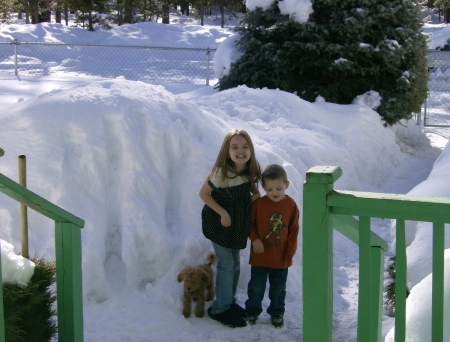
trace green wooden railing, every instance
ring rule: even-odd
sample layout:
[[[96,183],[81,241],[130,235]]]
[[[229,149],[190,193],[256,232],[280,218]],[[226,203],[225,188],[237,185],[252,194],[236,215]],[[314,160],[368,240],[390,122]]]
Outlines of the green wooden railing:
[[[337,230],[359,245],[359,264],[358,330],[357,337],[358,342],[377,342],[381,340],[381,322],[384,266],[384,254],[388,244],[370,230],[370,217],[396,219],[395,342],[405,341],[406,321],[406,288],[407,270],[405,232],[405,220],[429,222],[433,222],[432,335],[429,339],[434,342],[443,342],[444,292],[444,231],[445,223],[450,223],[450,198],[427,197],[344,191],[337,191],[333,189],[334,182],[343,174],[341,168],[330,166],[318,166],[308,170],[304,185],[303,210],[303,342],[332,342],[333,290],[333,228]]]
[[[84,226],[84,221],[23,187],[17,183],[0,173],[0,192],[12,198],[43,215],[55,221],[55,247],[56,269],[57,312],[58,320],[58,340],[62,342],[76,342],[83,341],[83,315],[82,292],[81,245],[81,230]],[[3,304],[3,296],[1,276],[1,268],[0,270],[0,342],[5,342],[5,334]]]

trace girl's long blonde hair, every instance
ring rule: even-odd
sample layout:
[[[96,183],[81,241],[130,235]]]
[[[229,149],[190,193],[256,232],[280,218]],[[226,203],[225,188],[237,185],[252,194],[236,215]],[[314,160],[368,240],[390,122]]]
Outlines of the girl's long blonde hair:
[[[228,132],[224,139],[217,158],[213,167],[211,173],[208,177],[208,181],[220,168],[222,171],[222,181],[226,184],[227,175],[229,170],[236,174],[236,176],[243,176],[247,177],[252,182],[257,184],[261,179],[261,169],[259,164],[256,159],[254,147],[251,139],[248,133],[245,130],[239,129]],[[246,164],[245,170],[238,174],[236,171],[235,163],[234,163],[229,156],[229,151],[231,139],[234,135],[239,135],[246,139],[250,149],[251,155],[250,159]]]

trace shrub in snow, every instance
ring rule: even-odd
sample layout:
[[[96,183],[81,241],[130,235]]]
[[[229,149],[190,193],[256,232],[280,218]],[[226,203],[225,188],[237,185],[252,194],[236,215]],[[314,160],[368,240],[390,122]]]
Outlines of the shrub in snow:
[[[314,101],[320,94],[326,101],[349,105],[358,96],[374,90],[381,96],[380,104],[376,109],[387,125],[392,125],[403,119],[410,119],[414,112],[419,112],[427,94],[427,50],[426,37],[422,34],[421,7],[418,1],[412,0],[344,0],[340,1],[312,0],[313,11],[306,22],[299,22],[295,17],[281,14],[277,0],[265,9],[258,7],[247,13],[237,31],[241,37],[237,41],[238,48],[244,54],[232,64],[229,73],[220,78],[218,88],[222,90],[244,84],[254,88],[276,88],[297,94],[308,101]]]
[[[21,256],[14,253],[14,246],[5,241],[0,240],[1,246],[1,258],[3,289],[3,299],[4,317],[6,341],[15,341],[40,342],[52,340],[55,336],[57,331],[57,327],[54,318],[55,312],[54,305],[56,297],[52,288],[55,281],[56,267],[54,262],[45,261],[44,259],[32,259],[31,261]]]

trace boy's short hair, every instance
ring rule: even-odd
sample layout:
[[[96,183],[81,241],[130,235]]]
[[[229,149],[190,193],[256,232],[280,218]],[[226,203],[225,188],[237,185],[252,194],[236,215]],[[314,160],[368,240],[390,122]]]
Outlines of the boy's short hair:
[[[264,187],[265,180],[268,179],[273,180],[280,179],[286,184],[288,183],[288,179],[287,174],[283,167],[280,165],[275,164],[271,164],[266,167],[262,174],[262,184]]]

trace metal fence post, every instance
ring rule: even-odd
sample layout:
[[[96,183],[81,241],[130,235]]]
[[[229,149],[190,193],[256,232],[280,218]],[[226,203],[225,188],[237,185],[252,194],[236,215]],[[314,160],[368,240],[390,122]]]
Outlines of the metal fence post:
[[[15,69],[15,73],[16,77],[18,75],[17,58],[17,46],[18,44],[17,39],[14,39],[14,61]]]
[[[20,203],[20,216],[21,228],[22,250],[22,257],[29,259],[28,236],[28,225],[27,212],[27,208],[24,204]],[[19,175],[19,184],[25,188],[27,187],[26,180],[26,155],[19,155],[18,159]]]
[[[210,63],[210,51],[208,47],[208,50],[206,52],[206,86],[209,86],[210,70],[209,61]]]
[[[423,125],[424,127],[427,126],[427,110],[428,102],[428,98],[430,94],[429,91],[425,100],[424,111],[424,117],[423,121],[424,123]]]

